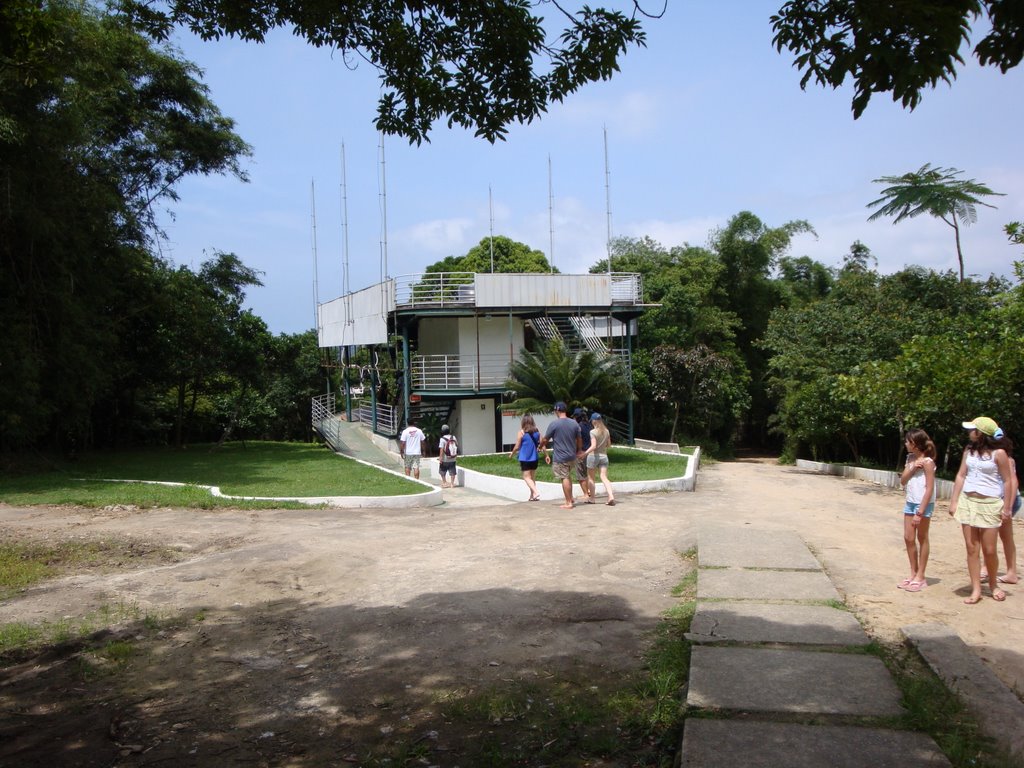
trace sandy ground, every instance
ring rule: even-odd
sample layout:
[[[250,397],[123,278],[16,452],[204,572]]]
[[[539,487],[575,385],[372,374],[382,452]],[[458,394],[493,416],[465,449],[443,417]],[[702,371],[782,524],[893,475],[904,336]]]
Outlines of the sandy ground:
[[[1006,587],[1007,601],[963,605],[968,589],[961,532],[941,504],[933,526],[929,588],[912,595],[894,587],[907,570],[901,525],[902,495],[863,482],[822,476],[764,461],[740,461],[703,467],[696,492],[620,497],[619,507],[581,506],[569,513],[554,503],[510,503],[460,489],[445,491],[447,504],[428,510],[237,511],[28,509],[0,506],[0,533],[7,537],[39,539],[122,537],[173,547],[185,555],[181,562],[109,574],[83,574],[38,586],[0,605],[0,622],[57,620],[123,601],[159,617],[182,617],[182,625],[140,639],[141,655],[104,690],[71,673],[69,653],[57,652],[0,669],[0,765],[353,765],[369,744],[389,734],[427,732],[436,745],[435,765],[458,765],[436,710],[444,698],[508,680],[539,679],[569,671],[585,676],[620,675],[638,669],[650,630],[676,601],[670,592],[685,570],[679,554],[695,546],[701,520],[798,531],[823,563],[841,594],[872,635],[895,643],[904,624],[931,621],[947,623],[1016,691],[1024,690],[1024,655],[1017,649],[1024,617],[1024,587]]]

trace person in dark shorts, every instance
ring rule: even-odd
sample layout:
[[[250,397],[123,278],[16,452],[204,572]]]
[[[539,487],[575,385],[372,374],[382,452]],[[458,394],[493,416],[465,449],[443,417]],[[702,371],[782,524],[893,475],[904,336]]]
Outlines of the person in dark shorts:
[[[517,440],[510,454],[510,458],[518,456],[523,479],[530,492],[528,501],[538,501],[540,497],[535,478],[536,471],[538,464],[538,448],[541,438],[532,415],[526,413],[521,420],[521,428],[517,436]]]
[[[591,423],[586,410],[579,407],[573,411],[573,418],[580,426],[583,455],[576,461],[576,475],[583,494],[583,502],[589,504],[594,503],[595,486],[591,482],[588,474],[586,454],[591,445]]]
[[[458,442],[456,437],[452,435],[449,425],[445,424],[441,428],[441,435],[439,443],[439,471],[441,478],[441,488],[448,488],[456,487],[457,473],[456,458],[458,454]]]

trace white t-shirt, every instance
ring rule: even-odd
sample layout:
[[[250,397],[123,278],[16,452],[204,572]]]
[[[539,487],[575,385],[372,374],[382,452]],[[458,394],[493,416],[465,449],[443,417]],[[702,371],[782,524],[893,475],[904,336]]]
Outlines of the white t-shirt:
[[[421,442],[425,439],[425,435],[417,426],[407,426],[400,436],[400,441],[405,443],[405,454],[412,456],[421,455]]]
[[[927,481],[924,468],[918,468],[908,481],[905,486],[907,502],[927,505],[923,498]],[[908,464],[917,459],[916,454],[907,458]]]

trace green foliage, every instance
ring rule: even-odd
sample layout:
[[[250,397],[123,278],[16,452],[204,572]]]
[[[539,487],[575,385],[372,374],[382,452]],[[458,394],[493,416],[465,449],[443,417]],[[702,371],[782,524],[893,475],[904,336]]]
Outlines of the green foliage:
[[[812,303],[777,309],[772,315],[763,346],[770,352],[771,387],[780,404],[772,426],[786,437],[786,456],[794,458],[806,447],[813,457],[859,459],[865,446],[885,464],[894,460],[901,444],[900,432],[911,427],[925,427],[936,440],[960,438],[959,423],[971,413],[1015,411],[1003,393],[1020,381],[1003,360],[1014,357],[1015,342],[1005,334],[992,340],[996,327],[1012,327],[1012,321],[993,322],[990,314],[994,301],[1007,313],[1017,304],[999,279],[959,281],[953,272],[935,273],[915,266],[885,277],[848,261],[827,297]],[[978,353],[992,355],[991,376],[977,367]],[[987,389],[992,391],[988,412],[981,406]]]
[[[327,46],[339,52],[341,59],[362,58],[378,70],[382,87],[375,127],[386,133],[406,136],[412,143],[424,141],[437,120],[463,127],[492,142],[505,136],[509,122],[529,123],[542,115],[550,102],[560,102],[587,83],[608,79],[619,69],[619,59],[631,46],[644,46],[645,36],[635,16],[587,5],[555,15],[566,28],[545,28],[543,18],[524,0],[446,3],[433,1],[415,4],[360,1],[340,4],[271,2],[255,4],[242,0],[220,0],[208,4],[177,0],[158,6],[139,0],[126,0],[125,7],[158,38],[168,35],[174,23],[183,23],[206,40],[229,36],[262,43],[269,30],[284,26],[316,47]]]
[[[801,88],[813,79],[819,85],[839,88],[849,76],[854,83],[853,116],[860,117],[874,93],[891,93],[894,100],[913,110],[920,101],[922,91],[943,82],[951,85],[964,62],[959,50],[970,41],[971,24],[980,14],[986,18],[980,27],[987,30],[973,51],[981,64],[997,66],[1003,73],[1019,64],[1024,53],[1024,15],[1019,4],[1002,0],[960,0],[938,4],[929,0],[905,0],[899,3],[866,3],[855,0],[788,0],[771,19],[775,46],[780,52],[784,47],[796,56],[794,64],[802,73]]]
[[[506,389],[515,392],[515,399],[502,407],[520,414],[550,412],[557,401],[565,402],[569,408],[583,407],[588,410],[613,411],[624,406],[631,396],[626,370],[618,357],[587,350],[573,352],[566,350],[561,340],[553,340],[539,345],[538,351],[522,350],[518,359],[510,364],[510,377],[505,385]]]
[[[553,271],[545,255],[540,251],[532,249],[527,245],[504,236],[496,236],[492,238],[484,238],[463,256],[450,256],[427,267],[423,272],[430,274],[452,272],[490,273],[548,273]]]
[[[196,67],[171,51],[156,48],[122,19],[80,2],[59,1],[42,4],[17,1],[0,6],[0,177],[4,190],[0,210],[0,351],[0,448],[29,446],[45,438],[68,449],[84,442],[111,440],[138,397],[140,381],[163,360],[154,328],[160,309],[160,261],[151,254],[158,205],[176,199],[176,184],[188,174],[229,173],[245,178],[239,162],[250,150],[208,98]]]

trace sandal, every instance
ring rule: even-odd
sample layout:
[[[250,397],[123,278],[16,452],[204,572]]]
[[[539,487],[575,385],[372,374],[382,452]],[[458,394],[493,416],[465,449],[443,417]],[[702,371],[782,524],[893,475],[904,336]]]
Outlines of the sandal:
[[[905,578],[897,584],[897,588],[901,589],[905,589],[913,580],[912,578]]]
[[[1006,594],[1003,590],[999,589],[992,590],[991,596],[994,600],[998,602],[1003,602],[1006,598]]]
[[[608,501],[607,500],[606,505],[610,506],[614,506],[616,505],[616,501],[613,499],[612,499]]]
[[[1005,576],[999,576],[996,580],[1000,583],[1012,585],[1019,583],[1019,578],[1015,578],[1011,580],[1011,579]]]
[[[927,581],[910,581],[905,588],[903,587],[904,591],[909,592],[918,592],[927,587]]]
[[[976,597],[974,595],[964,599],[963,603],[967,605],[972,605],[977,604],[981,599],[980,595]]]

